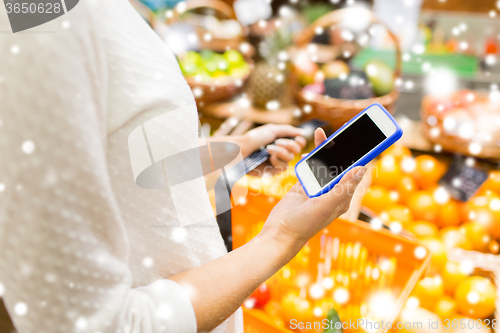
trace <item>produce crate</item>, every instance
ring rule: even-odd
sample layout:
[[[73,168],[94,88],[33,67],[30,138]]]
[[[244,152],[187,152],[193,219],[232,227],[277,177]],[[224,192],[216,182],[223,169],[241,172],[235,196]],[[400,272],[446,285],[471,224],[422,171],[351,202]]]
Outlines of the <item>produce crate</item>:
[[[401,310],[414,287],[430,262],[431,257],[418,241],[383,229],[376,230],[369,224],[361,221],[353,222],[337,219],[329,226],[312,238],[307,245],[309,254],[307,262],[305,260],[302,268],[312,277],[317,277],[319,268],[334,251],[332,244],[337,243],[337,256],[332,255],[335,259],[331,269],[336,274],[342,274],[350,279],[350,301],[366,304],[380,291],[390,291],[392,302],[382,304],[391,310],[378,319],[392,322]],[[248,196],[240,198],[235,194],[233,198],[238,204],[232,210],[233,246],[236,248],[246,243],[257,234],[274,206],[287,191],[281,188],[291,186],[294,178],[290,175],[284,175],[278,184],[270,184],[264,189],[259,184],[260,180],[247,180],[249,187]],[[291,332],[288,328],[262,310],[244,309],[245,332]],[[390,258],[392,265],[389,273],[382,270],[378,279],[371,280],[372,274],[364,275],[371,261],[367,258],[376,258],[375,262],[381,258]],[[343,309],[337,308],[340,313],[362,313]],[[376,333],[383,333],[387,331],[386,327],[377,329]],[[322,320],[317,318],[310,318],[310,322]],[[355,248],[364,250],[356,252]],[[354,314],[350,319],[355,320]],[[269,188],[271,193],[266,193]],[[237,190],[232,193],[242,192]],[[345,332],[351,332],[348,328]]]

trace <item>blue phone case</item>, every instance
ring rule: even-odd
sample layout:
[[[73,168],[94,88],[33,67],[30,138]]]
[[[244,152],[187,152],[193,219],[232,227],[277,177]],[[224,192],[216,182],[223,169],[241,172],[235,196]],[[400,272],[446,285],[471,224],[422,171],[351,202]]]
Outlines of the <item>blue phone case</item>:
[[[403,131],[391,114],[381,105],[377,103],[373,103],[362,111],[345,124],[333,134],[323,143],[298,162],[295,167],[295,172],[305,192],[310,198],[319,196],[330,191],[342,178],[349,170],[358,166],[364,166],[401,138]],[[396,130],[394,134],[388,137],[365,156],[345,170],[330,183],[317,193],[312,195],[308,193],[302,181],[297,173],[297,166],[315,152],[323,147],[328,141],[332,137],[356,120],[366,112],[364,111],[375,105],[379,106],[386,114],[396,126]]]

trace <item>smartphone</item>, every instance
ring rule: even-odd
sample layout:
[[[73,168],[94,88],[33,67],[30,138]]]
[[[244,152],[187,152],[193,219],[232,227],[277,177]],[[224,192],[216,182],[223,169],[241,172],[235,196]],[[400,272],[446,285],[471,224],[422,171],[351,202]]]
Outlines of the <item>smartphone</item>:
[[[295,167],[296,174],[306,193],[310,197],[316,197],[328,192],[338,183],[344,174],[354,167],[365,165],[398,140],[402,135],[402,130],[390,113],[381,104],[372,104],[346,123],[319,146],[297,163]]]

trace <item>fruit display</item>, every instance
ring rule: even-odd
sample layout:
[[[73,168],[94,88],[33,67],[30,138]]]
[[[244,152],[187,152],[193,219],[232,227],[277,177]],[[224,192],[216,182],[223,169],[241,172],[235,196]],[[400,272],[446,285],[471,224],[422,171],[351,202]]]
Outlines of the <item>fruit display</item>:
[[[441,145],[443,149],[464,154],[489,158],[500,158],[500,149],[496,142],[500,139],[498,130],[500,123],[500,93],[494,90],[487,94],[469,90],[460,90],[451,95],[442,97],[429,95],[424,97],[422,104],[422,118],[424,122],[427,136],[431,142]]]
[[[250,74],[250,65],[239,51],[232,49],[221,54],[210,50],[202,50],[201,52],[189,51],[183,55],[179,55],[178,59],[181,70],[185,77],[199,83],[216,84],[225,84],[232,81],[244,79]]]
[[[394,145],[383,153],[372,168],[372,184],[363,198],[363,205],[371,211],[375,213],[388,225],[399,225],[421,238],[430,237],[436,238],[447,247],[456,247],[464,249],[496,254],[498,250],[495,245],[500,237],[500,194],[498,185],[500,172],[496,169],[490,172],[488,178],[473,197],[466,202],[461,202],[452,198],[447,190],[437,183],[446,171],[448,163],[429,155],[412,156],[410,150],[400,145]]]
[[[364,222],[353,223],[338,219],[329,227],[317,235],[306,244],[293,259],[253,293],[244,304],[244,309],[265,314],[266,321],[285,332],[324,332],[321,328],[311,326],[301,329],[293,323],[320,323],[326,318],[338,317],[342,323],[362,319],[372,322],[394,318],[398,311],[398,304],[403,304],[413,286],[409,277],[421,275],[430,258],[420,244],[385,230],[374,230]],[[262,230],[266,216],[277,202],[297,180],[292,168],[273,177],[256,178],[247,176],[245,182],[248,186],[249,192],[243,204],[235,206],[232,210],[233,236],[233,246],[237,247],[250,240]],[[401,212],[396,209],[390,213],[397,215],[409,214],[406,208]],[[344,332],[355,332],[352,328],[344,328]],[[379,247],[380,243],[388,244],[385,248]]]
[[[311,61],[302,61],[294,63],[294,69],[299,84],[304,91],[308,91],[334,98],[350,100],[367,99],[378,96],[382,96],[391,92],[394,87],[394,81],[395,79],[393,70],[383,62],[375,60],[367,63],[363,71],[352,69],[344,60],[334,60],[329,62],[319,65]]]
[[[480,321],[484,325],[471,330],[491,330],[496,307],[497,289],[492,278],[488,273],[477,268],[468,260],[458,261],[447,258],[450,251],[456,248],[493,254],[497,255],[500,225],[500,171],[493,170],[475,195],[467,202],[455,201],[438,182],[448,168],[448,162],[429,155],[414,156],[408,148],[396,144],[384,152],[374,163],[372,169],[372,185],[366,189],[362,202],[377,218],[394,232],[412,233],[431,254],[430,267],[412,290],[406,303],[395,320],[405,323],[412,320],[439,322],[439,332],[444,332],[446,327],[457,332],[464,329],[452,323]],[[353,282],[369,270],[373,284],[374,273],[377,278],[378,292],[389,296],[396,289],[388,287],[402,267],[398,256],[378,256],[368,255],[373,249],[368,250],[359,243],[342,241],[341,232],[335,226],[332,233],[322,234],[316,249],[313,240],[299,252],[295,258],[262,286],[245,304],[246,308],[257,309],[266,313],[276,326],[289,328],[290,319],[307,322],[325,318],[330,308],[334,308],[343,322],[355,318],[373,318],[374,312],[367,311],[370,302],[359,296],[359,290],[369,294],[369,286]],[[259,178],[249,177],[249,189],[259,194],[254,198],[256,207],[249,211],[242,207],[236,207],[235,219],[247,219],[252,224],[251,231],[246,230],[244,237],[251,239],[262,228],[266,214],[262,216],[259,223],[253,223],[258,210],[269,211],[297,180],[292,169],[273,177]],[[429,331],[402,328],[403,331],[419,333]],[[379,230],[380,226],[373,223],[373,229]],[[356,260],[347,258],[355,254]],[[350,301],[343,301],[348,294]]]
[[[492,322],[497,292],[490,276],[484,276],[467,259],[462,262],[448,260],[448,252],[456,248],[494,254],[498,254],[498,242],[500,234],[500,194],[498,185],[500,172],[496,170],[491,171],[487,179],[472,198],[466,202],[455,201],[450,195],[438,182],[447,169],[447,163],[429,155],[412,156],[410,150],[400,145],[394,145],[383,153],[372,168],[372,184],[363,198],[363,205],[373,212],[387,225],[393,230],[405,229],[415,235],[432,254],[431,267],[413,290],[405,308],[400,315],[400,320],[414,316],[424,318],[437,315],[444,327],[453,320],[480,321],[485,325]]]

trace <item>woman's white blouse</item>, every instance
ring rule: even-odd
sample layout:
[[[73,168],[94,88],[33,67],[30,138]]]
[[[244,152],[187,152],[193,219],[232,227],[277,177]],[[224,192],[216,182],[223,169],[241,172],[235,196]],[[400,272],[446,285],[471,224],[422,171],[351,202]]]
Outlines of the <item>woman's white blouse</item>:
[[[82,0],[73,10],[53,21],[25,32],[11,34],[5,7],[0,5],[0,292],[18,332],[102,332],[196,332],[196,318],[187,291],[174,282],[165,278],[208,262],[226,253],[205,189],[203,179],[193,180],[176,191],[148,189],[137,186],[134,177],[134,158],[143,153],[140,147],[129,147],[129,136],[138,128],[151,139],[149,153],[154,149],[152,141],[160,148],[159,155],[165,156],[197,144],[198,119],[194,100],[173,55],[126,0]],[[214,332],[242,332],[241,310],[218,327]]]

